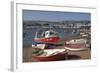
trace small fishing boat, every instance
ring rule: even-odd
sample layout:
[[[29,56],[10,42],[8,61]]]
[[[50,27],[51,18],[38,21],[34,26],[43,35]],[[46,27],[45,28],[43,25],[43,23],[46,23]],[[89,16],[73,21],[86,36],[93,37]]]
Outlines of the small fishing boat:
[[[73,39],[69,41],[66,41],[66,44],[84,44],[88,41],[85,39]]]
[[[85,39],[72,39],[74,40],[67,41],[65,46],[64,47],[69,50],[74,51],[78,51],[87,49],[86,46],[86,44],[87,40]]]
[[[31,47],[37,47],[43,49],[49,44],[56,44],[60,39],[57,33],[58,32],[56,32],[53,30],[48,30],[41,33],[37,32],[36,33],[35,38],[32,40],[36,43],[31,45],[33,46]],[[40,36],[38,38],[38,33]]]
[[[40,51],[36,54],[33,53],[32,58],[33,60],[40,61],[54,61],[63,60],[67,59],[67,53],[68,53],[66,49],[49,49],[45,50],[42,50]]]
[[[34,41],[47,43],[51,43],[52,44],[58,42],[59,38],[60,37],[56,34],[58,33],[52,30],[47,30],[49,31],[46,31],[42,33],[40,38],[35,37],[34,40]]]

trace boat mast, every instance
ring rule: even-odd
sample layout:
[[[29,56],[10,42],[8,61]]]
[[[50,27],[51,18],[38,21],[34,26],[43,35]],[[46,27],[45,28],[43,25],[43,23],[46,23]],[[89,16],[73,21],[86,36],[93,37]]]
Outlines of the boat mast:
[[[36,31],[35,38],[37,38],[38,31],[37,33]]]

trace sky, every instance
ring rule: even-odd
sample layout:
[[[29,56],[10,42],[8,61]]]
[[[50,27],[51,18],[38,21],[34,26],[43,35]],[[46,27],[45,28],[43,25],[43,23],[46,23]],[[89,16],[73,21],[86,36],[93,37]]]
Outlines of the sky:
[[[33,20],[47,21],[58,21],[71,20],[79,21],[82,20],[91,20],[91,14],[89,13],[84,13],[80,12],[82,13],[78,12],[65,12],[51,11],[44,11],[30,10],[23,10],[23,19],[24,21]]]

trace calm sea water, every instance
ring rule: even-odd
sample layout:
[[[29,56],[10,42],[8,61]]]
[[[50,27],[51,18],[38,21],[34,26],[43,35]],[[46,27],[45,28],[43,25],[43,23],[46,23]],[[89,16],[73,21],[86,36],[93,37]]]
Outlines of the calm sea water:
[[[45,28],[47,29],[41,28],[36,29],[38,28],[27,28],[29,29],[24,29],[23,32],[23,45],[26,46],[31,46],[32,43],[35,43],[31,40],[34,38],[37,31],[42,31],[40,32],[45,31],[49,29]],[[72,29],[68,29],[58,28],[54,28],[56,29],[51,29],[53,30],[57,32],[58,32],[58,34],[60,37],[61,38],[67,37],[68,35],[68,37],[71,36],[75,35],[77,31],[77,30]]]

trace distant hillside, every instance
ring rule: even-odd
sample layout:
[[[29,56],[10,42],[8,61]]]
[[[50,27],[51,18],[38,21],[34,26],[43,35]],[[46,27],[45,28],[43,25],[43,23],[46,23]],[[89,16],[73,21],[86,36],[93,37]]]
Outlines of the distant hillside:
[[[72,24],[79,23],[86,24],[91,23],[91,22],[87,20],[81,21],[69,21],[65,20],[67,21],[56,22],[44,21],[23,21],[23,25],[27,25],[30,26],[34,25],[38,26],[45,25],[54,24],[52,25],[57,24]]]

